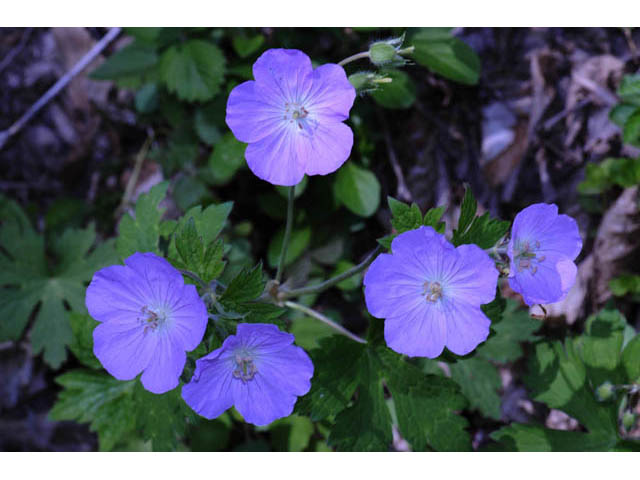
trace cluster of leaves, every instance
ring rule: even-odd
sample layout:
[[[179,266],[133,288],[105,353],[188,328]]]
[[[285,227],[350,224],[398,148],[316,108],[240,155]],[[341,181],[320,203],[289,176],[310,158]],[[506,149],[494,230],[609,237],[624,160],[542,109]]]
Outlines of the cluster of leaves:
[[[2,222],[0,229],[0,341],[21,339],[29,324],[28,334],[34,354],[43,353],[43,360],[55,370],[68,358],[66,350],[73,338],[69,315],[69,310],[76,312],[87,312],[84,303],[85,287],[95,271],[116,261],[113,240],[105,241],[96,246],[96,233],[92,225],[85,229],[67,229],[61,234],[45,239],[44,235],[37,232],[23,210],[13,201],[0,196],[0,218]]]
[[[578,185],[579,192],[588,195],[597,195],[615,186],[626,188],[640,183],[640,158],[608,158],[597,164],[587,164],[585,180]],[[610,120],[623,129],[623,142],[636,147],[640,147],[640,74],[624,76],[617,92],[621,102],[611,110],[609,116]]]
[[[372,63],[379,68],[376,73],[366,72],[358,72],[349,77],[358,90],[368,92],[380,106],[392,109],[409,109],[416,100],[416,87],[410,75],[398,68],[408,63],[403,56],[409,56],[420,65],[426,67],[433,72],[453,81],[465,85],[477,85],[481,71],[480,59],[470,46],[454,36],[451,28],[421,28],[411,33],[403,49],[404,36],[372,44],[368,54]],[[388,55],[384,55],[388,50]]]
[[[599,387],[606,382],[616,385],[637,383],[640,378],[640,339],[617,310],[604,310],[588,318],[585,333],[577,338],[568,338],[563,345],[560,341],[538,343],[529,364],[529,373],[525,380],[533,394],[533,399],[550,407],[561,410],[578,421],[585,431],[573,431],[555,430],[534,424],[512,424],[492,434],[492,438],[498,442],[503,449],[524,451],[640,451],[640,443],[625,437],[625,429],[619,425],[620,412],[627,408],[629,398],[621,392],[616,393],[609,399],[599,401],[596,393]]]
[[[316,371],[310,392],[298,401],[296,408],[297,413],[310,416],[312,421],[326,421],[331,425],[327,443],[338,450],[349,451],[387,451],[393,440],[392,429],[394,425],[415,450],[470,450],[470,437],[465,428],[468,424],[465,418],[456,413],[466,406],[466,401],[452,380],[425,373],[386,347],[382,335],[382,321],[372,320],[366,346],[342,337],[333,336],[321,340],[320,347],[310,352]]]

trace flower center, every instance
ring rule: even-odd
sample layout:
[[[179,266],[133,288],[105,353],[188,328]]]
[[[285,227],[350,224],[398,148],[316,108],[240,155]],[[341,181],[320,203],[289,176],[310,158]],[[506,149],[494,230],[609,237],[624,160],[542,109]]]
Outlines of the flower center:
[[[517,246],[516,250],[516,254],[514,259],[518,272],[521,272],[525,270],[530,270],[533,276],[537,271],[538,267],[535,263],[540,263],[544,261],[546,257],[543,255],[537,256],[536,252],[540,247],[540,242],[536,240],[533,248],[528,240]]]
[[[425,299],[429,302],[434,303],[442,297],[442,288],[441,284],[437,282],[433,282],[425,281],[423,285],[423,295],[425,295]]]
[[[236,368],[233,371],[233,377],[242,380],[244,384],[248,381],[252,380],[257,372],[257,369],[255,365],[251,356],[244,354],[236,354],[234,360]]]
[[[297,103],[286,102],[285,105],[284,120],[291,124],[296,124],[301,131],[306,124],[306,120],[309,114],[308,110],[303,106]]]
[[[144,326],[143,334],[147,334],[149,331],[153,331],[157,330],[159,326],[163,324],[166,320],[166,313],[160,310],[157,312],[152,310],[147,307],[149,306],[143,306],[141,310],[142,314],[142,317],[138,317],[138,321]]]

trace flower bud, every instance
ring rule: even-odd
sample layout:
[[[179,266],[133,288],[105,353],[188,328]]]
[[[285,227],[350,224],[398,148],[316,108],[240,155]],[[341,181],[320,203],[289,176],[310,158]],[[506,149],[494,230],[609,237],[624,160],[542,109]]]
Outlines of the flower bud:
[[[358,93],[362,93],[371,92],[377,89],[380,84],[391,83],[393,79],[382,74],[362,71],[364,72],[356,72],[348,77],[349,81]]]
[[[603,402],[611,399],[614,393],[615,389],[614,385],[610,381],[606,381],[596,389],[596,396],[599,401]]]
[[[391,45],[385,42],[376,42],[371,45],[369,51],[370,60],[374,64],[379,66],[387,64],[392,62],[396,59],[397,53],[395,48]]]
[[[622,419],[622,423],[624,428],[628,431],[632,429],[636,421],[636,415],[632,412],[628,410],[626,410],[623,414]]]

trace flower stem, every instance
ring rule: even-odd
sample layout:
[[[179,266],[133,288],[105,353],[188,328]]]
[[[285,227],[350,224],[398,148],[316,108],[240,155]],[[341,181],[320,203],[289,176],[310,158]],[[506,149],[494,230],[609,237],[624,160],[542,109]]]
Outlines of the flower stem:
[[[287,218],[279,262],[275,278],[276,282],[280,282],[281,280],[285,264],[286,255],[288,247],[289,239],[290,239],[293,221],[293,210],[295,194],[295,186],[290,186],[288,193],[288,197]]]
[[[368,58],[369,56],[369,52],[367,51],[365,52],[361,52],[350,56],[344,59],[338,63],[338,65],[343,66],[351,62],[364,58]]]
[[[352,333],[340,325],[336,323],[327,317],[316,311],[303,305],[290,301],[285,301],[284,305],[290,308],[295,309],[301,311],[310,316],[324,323],[342,334],[359,343],[366,343],[366,341],[360,337]]]
[[[195,273],[188,270],[183,269],[179,269],[180,273],[190,278],[196,282],[197,282],[199,286],[205,289],[207,289],[208,285],[196,274]]]
[[[288,291],[279,292],[278,299],[281,300],[294,297],[298,297],[302,295],[321,292],[337,284],[366,269],[383,249],[379,244],[377,247],[363,262],[340,274],[319,284]]]

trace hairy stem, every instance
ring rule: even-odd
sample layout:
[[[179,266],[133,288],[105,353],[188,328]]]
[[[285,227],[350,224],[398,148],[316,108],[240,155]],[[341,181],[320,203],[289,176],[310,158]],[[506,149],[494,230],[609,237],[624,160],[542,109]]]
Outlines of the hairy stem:
[[[288,198],[287,217],[280,257],[275,279],[278,284],[281,280],[284,268],[287,250],[292,228],[293,220],[293,210],[295,194],[295,186],[290,186],[288,193]]]
[[[348,270],[338,275],[319,284],[288,291],[281,291],[278,295],[278,299],[281,300],[294,297],[298,297],[302,295],[321,292],[366,269],[383,249],[379,244],[377,247],[364,261]]]
[[[338,65],[343,66],[351,62],[364,58],[368,58],[369,56],[369,52],[367,51],[365,52],[361,52],[350,56],[344,59],[338,63]]]
[[[183,269],[179,269],[180,273],[188,277],[193,280],[201,287],[207,290],[208,286],[197,274],[188,270]]]
[[[336,323],[327,317],[316,311],[303,305],[290,301],[285,301],[284,305],[290,308],[295,309],[301,311],[310,316],[324,323],[342,334],[359,343],[366,343],[366,341],[360,337],[352,333],[340,325]]]

